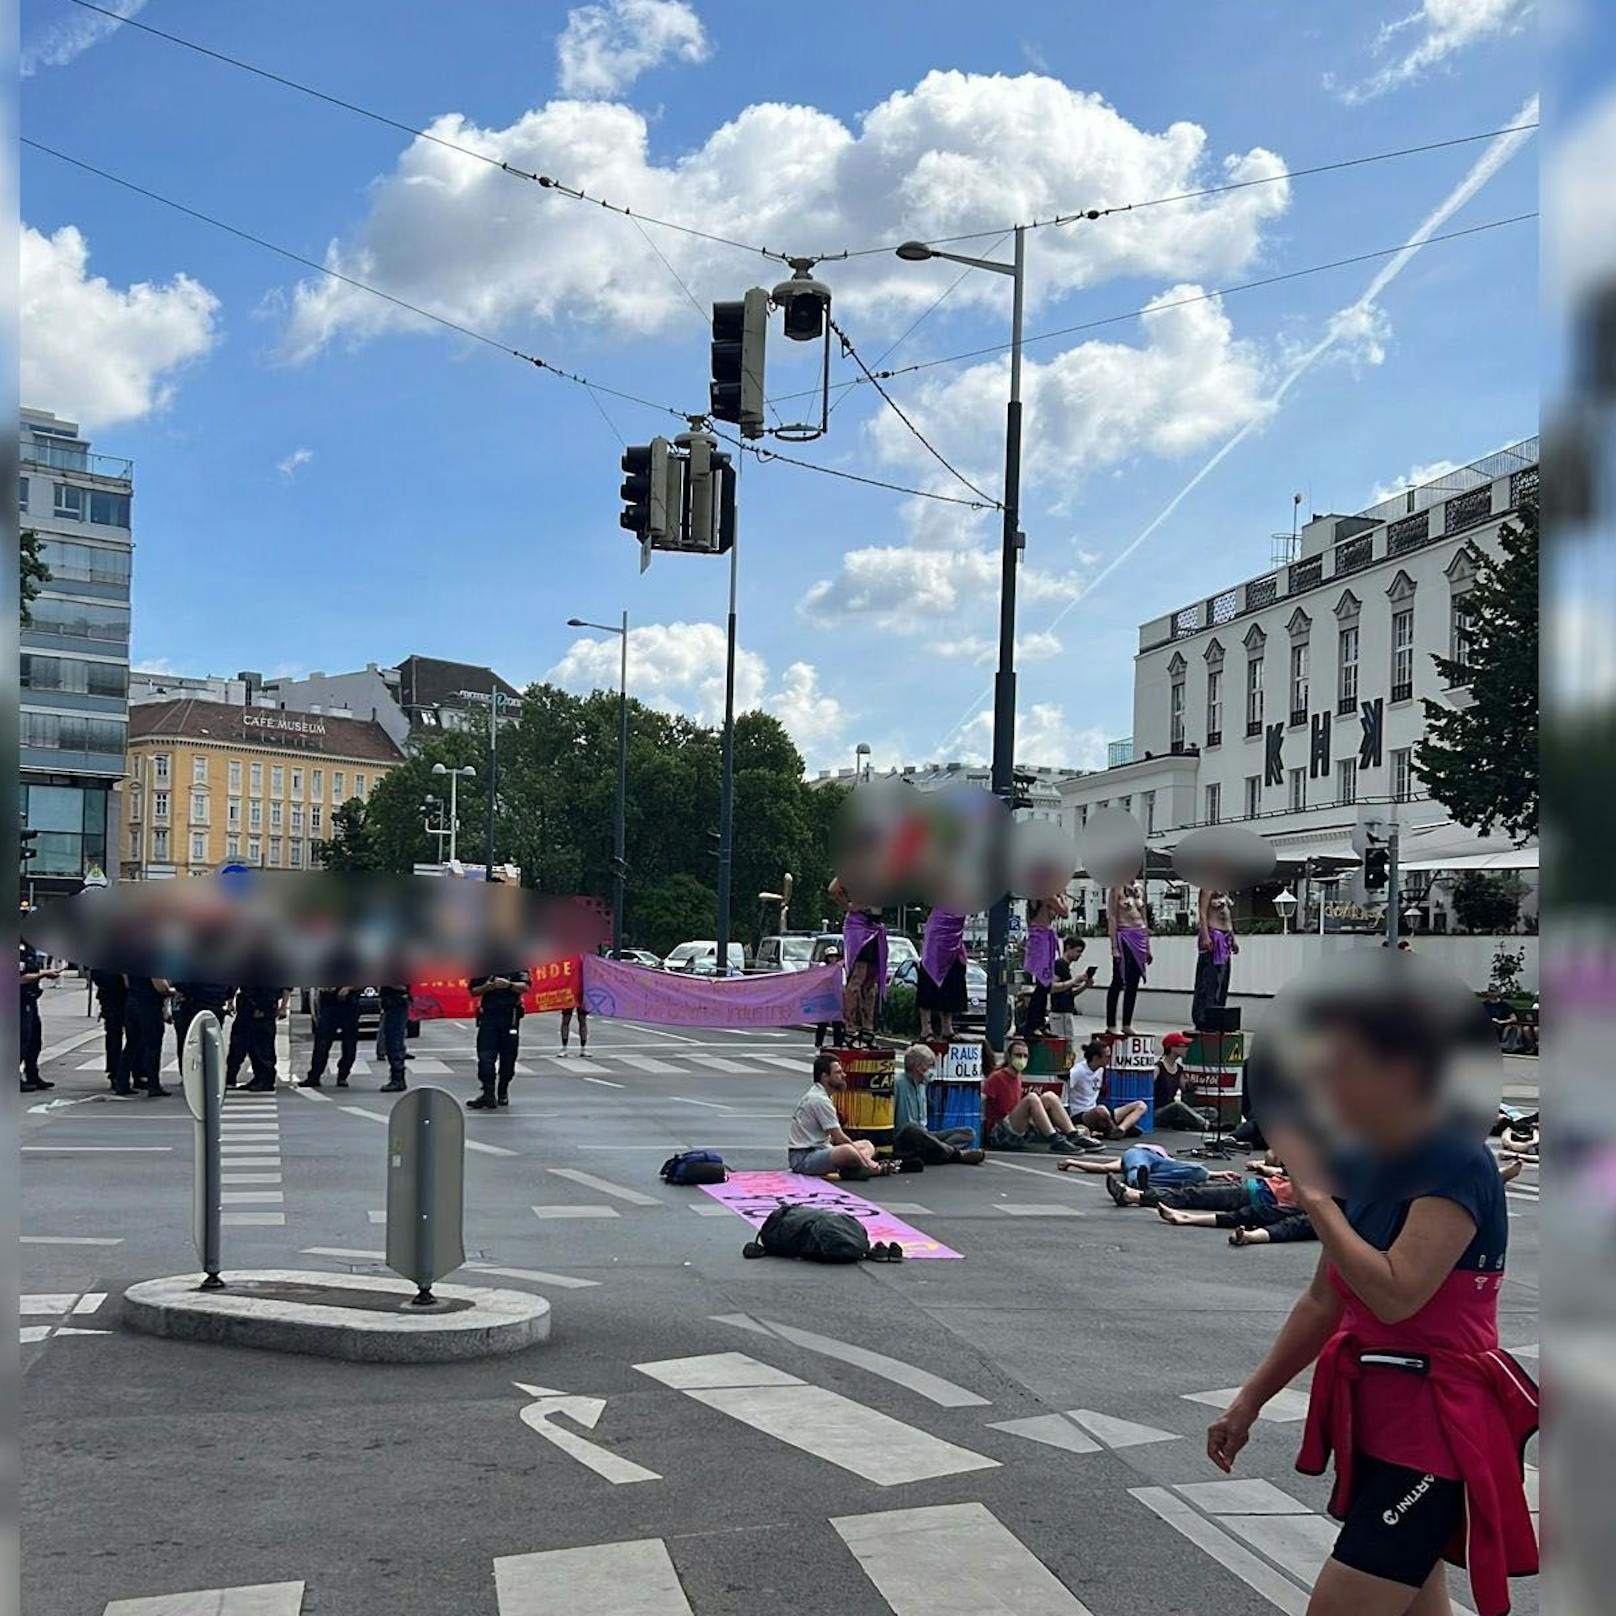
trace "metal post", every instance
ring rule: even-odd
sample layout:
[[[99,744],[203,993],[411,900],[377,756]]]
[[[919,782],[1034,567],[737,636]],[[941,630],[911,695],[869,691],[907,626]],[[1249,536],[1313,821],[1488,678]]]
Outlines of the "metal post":
[[[205,1226],[203,1265],[205,1276],[201,1288],[211,1290],[225,1287],[219,1272],[222,1265],[222,1129],[222,1075],[223,1053],[218,1023],[211,1016],[202,1031],[204,1168]]]
[[[614,863],[612,948],[618,954],[624,946],[624,919],[626,876],[626,801],[628,730],[626,696],[628,635],[628,614],[625,608],[622,613],[620,656],[620,696],[619,701],[617,786],[614,815]]]
[[[458,769],[450,770],[451,792],[449,838],[449,862],[454,863],[457,857],[457,832],[458,824],[457,803]]]
[[[719,842],[717,892],[717,975],[728,976],[728,956],[732,851],[734,696],[738,539],[730,548],[729,605],[727,629],[726,677],[719,813]]]
[[[1025,229],[1015,228],[1010,395],[1007,416],[1002,547],[999,658],[995,687],[991,788],[1007,805],[1014,794],[1013,766],[1015,745],[1016,687],[1014,655],[1017,567],[1019,560],[1019,494],[1022,428],[1021,371],[1024,291]],[[1003,1048],[1009,1024],[1007,951],[1011,900],[1007,891],[998,896],[989,912],[987,1039],[994,1048]]]
[[[486,848],[485,859],[485,882],[495,881],[494,861],[497,772],[497,721],[500,696],[497,686],[491,686],[490,704],[489,763]]]
[[[1400,925],[1399,830],[1397,822],[1393,820],[1389,831],[1386,900],[1386,939],[1389,946],[1395,950],[1399,941]]]

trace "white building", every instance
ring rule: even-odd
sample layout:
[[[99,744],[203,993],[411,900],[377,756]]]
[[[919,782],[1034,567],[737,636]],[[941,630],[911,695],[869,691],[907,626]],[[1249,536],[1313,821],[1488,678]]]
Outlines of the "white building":
[[[822,770],[806,783],[815,788],[833,784],[849,788],[869,780],[900,780],[920,790],[934,790],[967,783],[988,792],[991,788],[991,767],[954,761],[918,765],[910,764],[884,771]],[[1073,777],[1072,769],[1042,766],[1015,765],[1018,793],[1027,804],[1014,812],[1017,819],[1043,819],[1061,824],[1063,812],[1062,784]]]
[[[1315,515],[1301,531],[1299,553],[1289,562],[1140,625],[1130,760],[1065,782],[1060,790],[1075,835],[1097,807],[1110,805],[1133,813],[1154,848],[1168,849],[1193,827],[1234,822],[1260,833],[1284,860],[1357,859],[1350,842],[1355,822],[1367,814],[1397,819],[1405,861],[1480,855],[1508,845],[1499,837],[1485,843],[1460,826],[1421,788],[1412,751],[1424,732],[1424,699],[1463,706],[1469,691],[1441,680],[1432,656],[1465,657],[1466,601],[1480,554],[1495,550],[1498,528],[1538,486],[1538,439],[1532,438],[1354,515]],[[1420,895],[1432,925],[1445,930],[1445,885],[1427,871],[1404,890]],[[1363,903],[1359,871],[1348,870],[1332,898]],[[1097,914],[1095,888],[1079,884],[1090,918]],[[1185,896],[1168,893],[1168,909]]]

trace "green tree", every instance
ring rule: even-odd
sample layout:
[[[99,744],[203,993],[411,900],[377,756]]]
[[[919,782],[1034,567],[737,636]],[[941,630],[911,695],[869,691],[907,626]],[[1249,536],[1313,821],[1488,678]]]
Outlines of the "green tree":
[[[41,541],[37,531],[25,529],[20,531],[19,539],[20,621],[25,628],[32,622],[30,606],[52,575],[41,553]]]
[[[715,937],[717,904],[715,891],[691,875],[678,873],[663,879],[647,890],[638,902],[634,934],[637,944],[664,956],[682,941]]]
[[[316,843],[314,849],[315,862],[327,870],[351,872],[370,871],[380,868],[374,835],[368,823],[369,816],[366,804],[356,797],[336,807],[331,816],[332,836]]]
[[[475,777],[459,780],[457,811],[459,823],[458,856],[469,863],[483,858],[486,842],[486,746],[473,734],[454,732],[412,741],[410,759],[384,776],[373,789],[367,804],[366,822],[374,843],[376,869],[408,874],[416,863],[436,862],[447,853],[447,837],[440,855],[438,838],[427,832],[428,815],[422,806],[429,795],[437,798],[442,808],[432,810],[432,823],[447,822],[450,798],[449,779],[431,773],[435,762],[453,768],[471,765],[479,771]],[[501,858],[509,856],[502,847]]]
[[[1425,700],[1426,736],[1416,747],[1416,768],[1432,795],[1460,823],[1486,836],[1498,824],[1520,845],[1537,834],[1539,814],[1539,753],[1538,508],[1529,502],[1498,531],[1499,556],[1484,554],[1466,603],[1470,618],[1470,649],[1464,665],[1451,657],[1432,658],[1448,685],[1469,687],[1470,702],[1462,708]]]
[[[1502,933],[1511,931],[1518,921],[1521,899],[1519,879],[1505,876],[1472,871],[1464,874],[1455,884],[1452,901],[1455,918],[1462,929],[1472,933]]]

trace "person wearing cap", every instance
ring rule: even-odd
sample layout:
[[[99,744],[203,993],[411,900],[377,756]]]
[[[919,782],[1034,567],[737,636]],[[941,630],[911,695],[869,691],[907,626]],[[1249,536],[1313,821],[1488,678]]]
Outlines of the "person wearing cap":
[[[841,1047],[845,1034],[845,1023],[839,1018],[831,1022],[820,1022],[815,1025],[815,1050],[823,1049],[827,1033],[831,1036],[832,1048]],[[832,944],[826,948],[821,964],[841,966],[843,956],[840,944]]]
[[[1213,1125],[1210,1119],[1184,1102],[1182,1097],[1183,1055],[1192,1040],[1181,1031],[1165,1034],[1161,1041],[1162,1054],[1155,1067],[1154,1084],[1154,1126],[1158,1129],[1201,1132],[1209,1130]]]

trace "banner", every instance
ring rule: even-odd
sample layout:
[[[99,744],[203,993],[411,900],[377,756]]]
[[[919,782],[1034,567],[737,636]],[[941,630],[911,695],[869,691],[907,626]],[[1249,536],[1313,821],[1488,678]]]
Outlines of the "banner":
[[[532,985],[521,1001],[527,1012],[551,1012],[577,1007],[579,1003],[580,959],[577,955],[527,966]],[[470,1019],[475,1016],[477,1002],[470,993],[468,976],[445,973],[431,974],[410,984],[414,1013],[418,1019]]]
[[[726,1028],[812,1024],[838,1019],[841,1010],[842,970],[838,963],[805,970],[747,977],[709,978],[660,971],[592,956],[583,958],[582,1001],[589,1013],[659,1024]]]
[[[779,1205],[810,1205],[855,1216],[863,1223],[872,1243],[895,1242],[903,1248],[906,1259],[958,1259],[963,1255],[907,1224],[900,1218],[838,1184],[785,1171],[732,1172],[725,1184],[700,1186],[705,1193],[758,1229]]]

